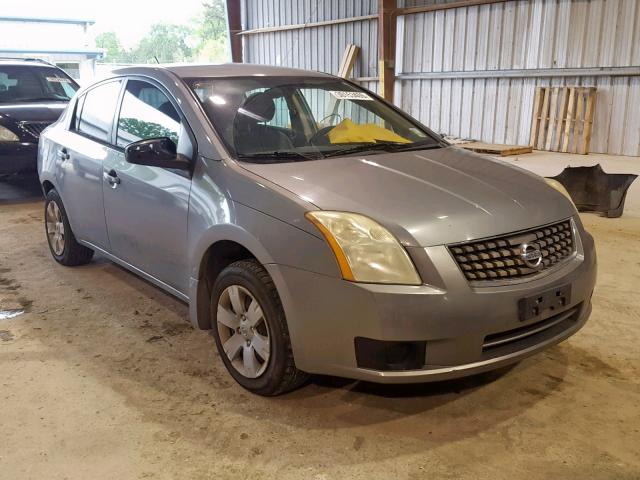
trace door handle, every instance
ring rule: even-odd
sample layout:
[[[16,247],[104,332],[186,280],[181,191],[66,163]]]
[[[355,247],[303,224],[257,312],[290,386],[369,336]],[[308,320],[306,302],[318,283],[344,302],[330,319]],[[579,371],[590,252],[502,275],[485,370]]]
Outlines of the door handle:
[[[66,148],[61,148],[63,149],[58,150],[58,154],[59,158],[63,161],[68,160],[70,159],[70,155],[67,150]]]
[[[112,169],[107,173],[104,173],[104,177],[111,187],[115,189],[121,182],[121,180],[118,176],[116,171]]]

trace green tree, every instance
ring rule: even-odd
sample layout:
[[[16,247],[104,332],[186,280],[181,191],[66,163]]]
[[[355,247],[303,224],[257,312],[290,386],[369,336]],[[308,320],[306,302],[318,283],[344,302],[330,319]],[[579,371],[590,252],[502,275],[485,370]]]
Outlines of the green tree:
[[[112,31],[109,31],[98,34],[95,39],[95,43],[96,47],[106,49],[106,61],[115,63],[127,61],[126,57],[127,57],[126,53],[119,40],[116,33]]]
[[[210,0],[203,2],[203,14],[201,18],[200,25],[197,31],[198,37],[204,42],[226,36],[226,15],[224,1],[222,0]]]
[[[192,31],[188,26],[160,23],[152,25],[149,32],[132,52],[132,62],[137,63],[154,63],[156,59],[161,63],[167,63],[189,61],[193,55],[193,50],[189,45],[189,40],[192,35]]]
[[[195,31],[198,41],[197,52],[196,56],[198,61],[224,62],[229,60],[229,50],[227,36],[227,29],[226,14],[224,0],[207,0],[203,2],[203,12],[199,20],[198,25]]]

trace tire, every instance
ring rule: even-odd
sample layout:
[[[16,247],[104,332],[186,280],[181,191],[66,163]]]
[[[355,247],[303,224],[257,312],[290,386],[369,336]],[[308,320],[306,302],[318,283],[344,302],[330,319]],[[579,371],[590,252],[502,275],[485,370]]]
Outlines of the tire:
[[[67,214],[61,199],[56,190],[52,189],[45,195],[45,207],[44,211],[45,221],[45,231],[50,251],[54,259],[59,263],[66,266],[74,266],[86,264],[93,258],[94,251],[78,243],[70,226]]]
[[[244,388],[256,394],[267,396],[275,396],[295,389],[303,384],[308,378],[308,374],[297,369],[295,365],[284,311],[276,288],[270,276],[261,264],[254,260],[241,260],[231,264],[222,271],[215,282],[211,298],[210,309],[213,333],[219,354],[232,377]],[[264,348],[265,343],[269,345],[268,353]],[[255,308],[254,300],[258,304],[259,310]]]

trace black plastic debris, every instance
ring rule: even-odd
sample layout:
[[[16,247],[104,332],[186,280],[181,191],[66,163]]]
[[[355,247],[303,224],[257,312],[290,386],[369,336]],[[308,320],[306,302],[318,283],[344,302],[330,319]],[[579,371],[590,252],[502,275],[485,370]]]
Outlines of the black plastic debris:
[[[567,189],[579,211],[596,212],[608,218],[619,218],[623,212],[627,191],[637,176],[633,174],[607,174],[598,164],[590,167],[567,167],[558,175],[554,177],[549,177],[559,182]]]

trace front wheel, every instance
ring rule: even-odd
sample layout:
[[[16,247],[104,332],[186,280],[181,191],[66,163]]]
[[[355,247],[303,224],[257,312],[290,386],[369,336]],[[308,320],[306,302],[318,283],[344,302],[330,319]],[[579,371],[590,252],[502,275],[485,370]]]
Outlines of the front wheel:
[[[268,396],[277,395],[297,388],[308,378],[307,374],[297,369],[294,362],[284,311],[274,283],[264,267],[254,260],[241,260],[233,263],[222,271],[215,283],[211,299],[211,314],[214,336],[219,353],[228,371],[241,386],[257,394]]]
[[[48,244],[51,253],[56,261],[66,266],[73,266],[85,264],[89,262],[93,256],[94,251],[78,243],[71,229],[66,212],[61,199],[55,189],[51,189],[46,195],[45,200],[45,226]]]

